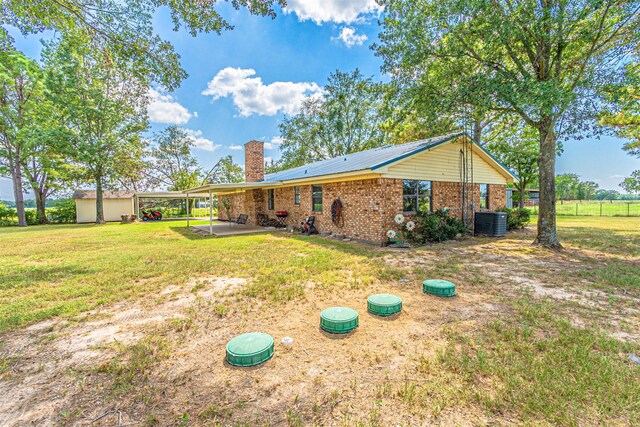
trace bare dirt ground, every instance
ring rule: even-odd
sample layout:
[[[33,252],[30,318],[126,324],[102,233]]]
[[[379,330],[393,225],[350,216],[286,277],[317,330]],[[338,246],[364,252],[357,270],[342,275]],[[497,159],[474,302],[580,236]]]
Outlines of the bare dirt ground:
[[[516,423],[511,413],[489,419],[481,410],[461,409],[441,401],[426,406],[414,405],[403,380],[429,371],[429,362],[445,344],[447,328],[470,334],[498,316],[510,314],[508,300],[524,293],[557,301],[578,326],[595,320],[608,325],[611,334],[622,340],[640,341],[640,300],[630,295],[611,296],[591,286],[582,273],[592,267],[580,257],[602,257],[606,263],[606,255],[577,250],[551,257],[545,250],[530,247],[528,235],[512,235],[505,239],[474,239],[405,251],[385,250],[384,262],[406,275],[369,286],[354,286],[331,290],[308,284],[304,299],[278,304],[243,297],[244,280],[230,277],[199,277],[183,287],[172,287],[143,300],[125,302],[87,313],[76,319],[46,321],[6,334],[1,352],[11,365],[0,379],[0,426],[51,425],[355,425],[358,421],[371,425],[475,425]],[[274,358],[255,368],[235,368],[224,362],[226,341],[248,331],[269,332],[277,343]],[[333,305],[351,306],[360,313],[360,326],[355,332],[342,336],[329,335],[318,328],[320,310]],[[393,293],[403,298],[403,312],[390,318],[378,318],[366,312],[366,297],[379,292]],[[422,294],[421,280],[433,274],[456,281],[458,297],[447,299]],[[450,387],[449,378],[433,375],[433,387]],[[285,335],[295,339],[293,349],[286,349],[278,343]],[[385,400],[396,410],[379,411]]]

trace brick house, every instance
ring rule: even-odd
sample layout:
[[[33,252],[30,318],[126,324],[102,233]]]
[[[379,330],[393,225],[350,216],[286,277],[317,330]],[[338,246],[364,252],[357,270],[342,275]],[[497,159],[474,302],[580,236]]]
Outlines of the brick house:
[[[354,239],[380,243],[387,241],[386,231],[393,226],[393,219],[396,214],[414,215],[417,210],[436,210],[447,208],[451,215],[462,217],[465,205],[468,217],[473,210],[492,210],[506,206],[506,186],[517,178],[485,149],[474,143],[462,132],[404,144],[386,146],[309,164],[299,167],[264,175],[264,142],[252,141],[245,144],[245,182],[236,184],[214,184],[187,190],[191,194],[216,194],[220,200],[218,218],[224,220],[246,213],[249,224],[256,224],[258,212],[275,218],[275,211],[288,211],[287,226],[299,226],[310,214],[315,216],[318,230],[341,234]],[[332,222],[331,205],[337,198],[342,202],[344,224],[337,226]],[[225,198],[231,208],[229,214],[221,207]]]

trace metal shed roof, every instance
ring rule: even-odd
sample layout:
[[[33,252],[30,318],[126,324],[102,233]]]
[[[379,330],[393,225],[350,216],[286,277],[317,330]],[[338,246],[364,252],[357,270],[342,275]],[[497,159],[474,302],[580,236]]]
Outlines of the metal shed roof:
[[[134,198],[135,192],[123,190],[118,190],[114,191],[108,190],[103,190],[103,199],[129,199]],[[73,194],[72,199],[96,199],[96,190],[76,190]]]
[[[374,169],[379,166],[399,160],[407,156],[456,138],[464,134],[459,132],[399,145],[390,145],[354,153],[330,159],[319,161],[294,168],[265,175],[264,183],[293,180],[320,176],[325,175],[359,171],[369,169]]]

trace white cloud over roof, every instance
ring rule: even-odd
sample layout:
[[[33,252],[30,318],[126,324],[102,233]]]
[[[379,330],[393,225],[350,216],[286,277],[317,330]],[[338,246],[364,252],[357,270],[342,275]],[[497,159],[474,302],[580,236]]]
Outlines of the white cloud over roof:
[[[295,13],[300,21],[311,20],[318,24],[325,22],[342,23],[352,23],[361,20],[364,15],[378,14],[382,11],[382,7],[377,4],[375,0],[288,0],[286,9],[284,9],[285,13]]]
[[[147,109],[150,121],[155,123],[170,124],[186,124],[192,116],[188,109],[180,104],[170,95],[151,88],[149,91],[150,101]]]
[[[255,77],[256,71],[252,69],[247,69],[227,67],[217,73],[202,93],[204,95],[212,96],[214,100],[224,97],[231,97],[241,116],[245,118],[254,114],[272,116],[281,112],[292,115],[298,113],[302,102],[307,96],[321,94],[321,87],[313,82],[274,82],[266,85],[260,77]]]

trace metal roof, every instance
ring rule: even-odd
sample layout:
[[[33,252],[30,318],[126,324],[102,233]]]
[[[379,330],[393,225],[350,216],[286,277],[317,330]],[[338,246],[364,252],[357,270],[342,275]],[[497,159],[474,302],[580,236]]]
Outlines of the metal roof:
[[[372,169],[387,164],[461,136],[464,133],[458,132],[419,141],[397,145],[389,145],[325,160],[319,161],[298,167],[265,175],[264,183],[286,181],[313,177]]]
[[[103,190],[103,199],[129,199],[134,198],[135,192],[126,190],[118,190],[114,191],[108,190]],[[73,199],[96,199],[96,190],[75,190],[72,196]]]

